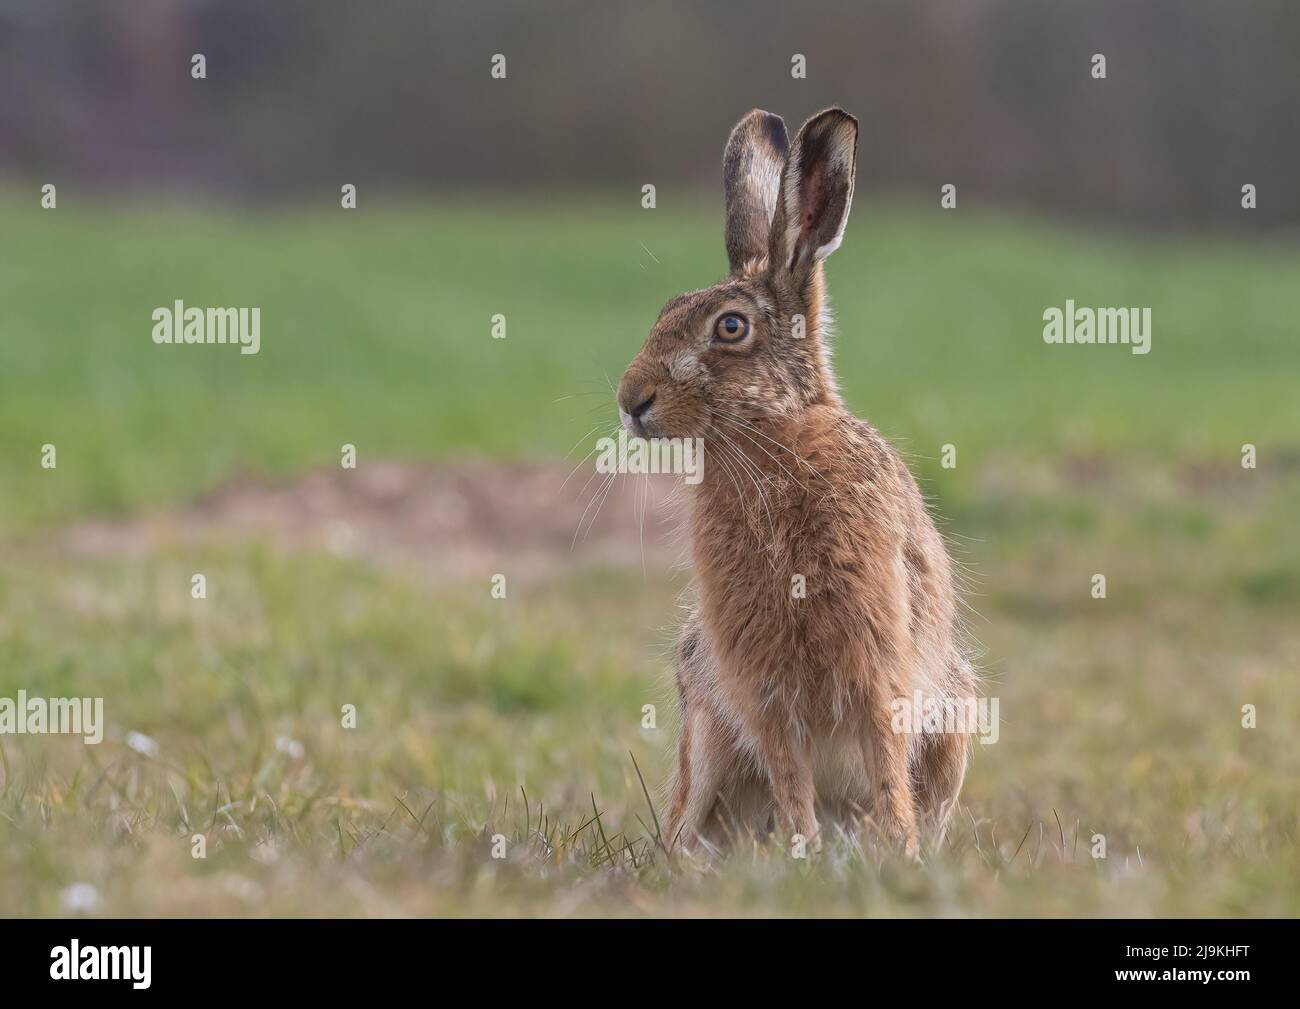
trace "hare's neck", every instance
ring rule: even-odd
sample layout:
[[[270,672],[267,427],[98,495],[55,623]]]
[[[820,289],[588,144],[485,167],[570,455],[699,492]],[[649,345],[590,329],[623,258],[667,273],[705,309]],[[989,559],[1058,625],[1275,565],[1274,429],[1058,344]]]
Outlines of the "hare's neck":
[[[730,538],[761,537],[772,534],[772,515],[788,508],[801,488],[800,471],[806,465],[800,457],[799,427],[797,423],[756,420],[730,424],[705,441],[702,476],[694,495],[694,532],[697,539],[713,537]]]

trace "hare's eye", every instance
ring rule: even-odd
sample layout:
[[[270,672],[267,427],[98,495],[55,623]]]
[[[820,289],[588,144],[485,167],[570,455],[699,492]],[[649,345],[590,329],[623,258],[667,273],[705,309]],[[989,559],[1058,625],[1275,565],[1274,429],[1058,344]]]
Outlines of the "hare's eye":
[[[734,343],[744,338],[749,333],[749,325],[746,319],[738,314],[731,313],[721,316],[715,325],[714,337],[724,342]]]

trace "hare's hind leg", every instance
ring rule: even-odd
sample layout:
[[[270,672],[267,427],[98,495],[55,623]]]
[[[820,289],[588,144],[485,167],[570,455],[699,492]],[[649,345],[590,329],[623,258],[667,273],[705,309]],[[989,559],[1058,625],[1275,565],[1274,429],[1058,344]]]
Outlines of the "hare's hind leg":
[[[726,737],[710,707],[709,700],[716,674],[708,642],[700,626],[692,621],[684,627],[677,648],[677,680],[681,717],[676,759],[669,790],[670,804],[664,841],[670,850],[677,846],[689,848],[705,836],[705,829],[734,763],[734,755]]]
[[[685,816],[691,792],[691,718],[688,711],[683,710],[677,743],[677,753],[669,785],[669,808],[666,820],[664,841],[670,849],[678,843],[685,824]]]
[[[917,797],[923,827],[932,845],[939,846],[943,841],[964,780],[969,750],[969,737],[964,733],[928,733],[923,739],[918,762],[918,776],[920,784]]]
[[[861,745],[870,780],[873,816],[887,836],[904,845],[906,855],[914,860],[920,858],[919,838],[909,765],[909,743],[907,734],[895,732],[888,700],[878,696],[873,696],[862,729]]]
[[[918,804],[927,834],[935,847],[942,843],[964,781],[970,747],[970,734],[975,731],[975,725],[959,726],[966,731],[927,733],[923,736],[918,757],[917,775],[919,780]],[[949,661],[946,694],[959,705],[962,711],[973,710],[979,693],[977,675],[973,665],[965,656],[958,653],[952,655]]]
[[[709,844],[717,844],[721,839],[717,828],[727,811],[718,808],[724,792],[739,773],[736,751],[712,714],[703,704],[691,704],[684,714],[672,787],[672,801],[664,840],[670,849],[678,846],[689,849],[702,840]]]

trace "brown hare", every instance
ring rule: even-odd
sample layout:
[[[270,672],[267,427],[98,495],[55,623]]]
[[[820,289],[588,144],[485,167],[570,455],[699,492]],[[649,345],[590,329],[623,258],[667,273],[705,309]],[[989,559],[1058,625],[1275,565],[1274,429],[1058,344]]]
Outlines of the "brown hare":
[[[634,436],[702,439],[705,449],[703,479],[689,490],[695,597],[678,643],[677,676],[683,718],[665,828],[671,845],[720,844],[739,830],[764,834],[772,825],[787,842],[797,833],[816,845],[823,820],[847,824],[870,816],[911,858],[919,857],[921,836],[941,837],[964,778],[969,736],[966,732],[921,732],[896,724],[896,700],[973,698],[977,679],[959,640],[951,561],[911,472],[883,436],[845,409],[829,362],[829,313],[822,262],[842,242],[856,175],[857,121],[834,107],[810,118],[790,146],[782,118],[756,109],[735,126],[724,153],[725,239],[731,275],[720,284],[670,300],[620,382],[617,398],[623,425]]]

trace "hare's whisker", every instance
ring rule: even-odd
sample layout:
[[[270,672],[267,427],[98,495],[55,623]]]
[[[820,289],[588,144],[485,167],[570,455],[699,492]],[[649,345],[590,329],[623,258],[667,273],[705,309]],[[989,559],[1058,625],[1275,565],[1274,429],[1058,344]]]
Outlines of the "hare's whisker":
[[[600,449],[599,442],[593,448],[586,453],[583,458],[579,460],[562,483],[559,489],[562,492],[564,488],[572,477],[591,455]],[[589,477],[587,482],[579,492],[579,497],[590,483],[591,479],[595,476],[598,471],[594,470],[593,471],[592,477]],[[616,427],[610,431],[608,436],[612,437],[617,432],[617,427]],[[587,437],[597,429],[593,428],[592,432],[588,433]],[[571,448],[570,453],[574,450]]]
[[[575,442],[573,446],[566,452],[563,458],[568,459],[576,449],[602,426],[601,424],[596,424]]]
[[[717,418],[722,422],[734,428],[736,432],[744,437],[759,450],[764,452],[783,473],[802,490],[811,495],[812,491],[795,477],[794,473],[785,466],[769,451],[741,428],[735,425],[734,422],[725,417]],[[771,480],[765,473],[763,478]]]
[[[753,462],[745,457],[738,445],[723,432],[718,432],[733,454],[733,458],[741,472],[745,474],[753,485],[757,495],[758,501],[766,515],[768,525],[771,535],[767,541],[770,545],[776,541],[776,525],[769,506],[767,498],[760,483],[756,480],[753,474],[754,466]],[[769,553],[767,559],[774,572],[777,568],[774,560]],[[742,508],[745,506],[744,498],[738,489],[739,498]]]
[[[615,479],[609,479],[605,484],[595,510],[592,514],[591,518],[583,535],[584,543],[590,534],[608,497],[612,491],[616,481]],[[617,477],[617,472],[610,477]]]
[[[592,506],[599,497],[602,491],[610,485],[616,476],[616,473],[606,474],[604,479],[598,486],[597,491],[593,493],[584,510],[575,529],[574,538],[571,544],[571,550],[575,548],[585,519]],[[590,483],[591,477],[587,482]],[[596,474],[593,473],[593,479]]]

